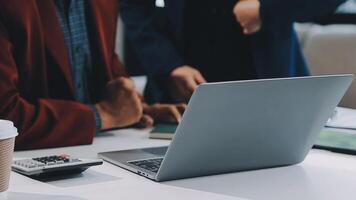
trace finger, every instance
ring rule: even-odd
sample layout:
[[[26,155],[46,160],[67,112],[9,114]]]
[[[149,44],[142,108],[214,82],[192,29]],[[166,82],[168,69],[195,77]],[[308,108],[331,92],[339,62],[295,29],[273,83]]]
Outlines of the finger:
[[[189,91],[190,94],[193,93],[197,86],[198,86],[197,83],[194,78],[190,78],[186,80],[185,83],[185,87],[187,91]]]
[[[197,85],[193,78],[190,78],[182,80],[179,83],[178,81],[176,85],[179,93],[174,96],[180,97],[176,99],[178,103],[183,102],[188,102],[188,101],[190,98]]]
[[[187,105],[185,104],[177,104],[176,106],[181,115],[183,115],[183,114],[185,111],[187,107]]]
[[[139,124],[138,122],[138,127],[143,128],[147,128],[152,127],[154,123],[154,119],[151,116],[147,115],[143,115],[141,118]]]
[[[251,33],[252,32],[255,33],[261,30],[262,25],[260,24],[256,24],[252,29]]]
[[[185,90],[185,95],[183,97],[183,101],[179,102],[181,103],[185,103],[189,102],[190,98],[195,90],[197,86],[196,82],[194,80],[191,84],[190,82],[190,86],[186,87]]]
[[[137,124],[136,126],[139,128],[147,128],[152,127],[154,123],[154,119],[148,115],[143,115],[140,120]]]
[[[233,10],[233,14],[234,14],[237,21],[239,21],[239,10],[238,12],[239,8],[239,4],[238,3],[234,6]]]
[[[186,97],[185,101],[184,101],[185,103],[189,102],[190,98],[198,86],[197,82],[195,80],[191,80],[190,84],[189,82],[188,92],[187,90],[188,94]]]
[[[241,25],[242,25],[243,19],[240,14],[241,13],[235,12],[235,17],[237,22]]]
[[[241,23],[246,15],[246,7],[244,2],[242,1],[244,0],[240,0],[235,6],[233,9],[233,14],[234,14],[237,21],[237,22]]]
[[[190,97],[191,93],[190,92],[186,87],[186,86],[182,84],[178,84],[180,85],[177,85],[178,93],[176,96],[178,97],[176,99],[178,103],[182,102],[186,102],[186,99]]]
[[[168,114],[169,114],[167,118],[167,121],[173,123],[180,123],[182,115],[181,117],[181,115],[177,107],[176,106],[172,106],[174,107],[171,107]]]
[[[200,72],[197,72],[194,77],[196,82],[199,84],[206,83],[207,82]]]
[[[244,29],[244,34],[248,34],[247,35],[253,34],[257,32],[261,29],[261,26],[259,25],[251,25],[245,28]]]
[[[249,30],[246,28],[243,29],[244,34],[248,35],[249,34]]]

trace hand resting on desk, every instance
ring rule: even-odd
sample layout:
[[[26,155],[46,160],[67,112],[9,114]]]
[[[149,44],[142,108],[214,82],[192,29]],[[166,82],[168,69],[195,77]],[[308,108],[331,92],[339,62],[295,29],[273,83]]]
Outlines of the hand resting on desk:
[[[142,128],[151,127],[156,122],[160,122],[179,123],[181,119],[182,114],[186,108],[186,104],[161,104],[147,105],[146,103],[142,103],[133,83],[129,78],[118,78],[108,83],[106,87],[105,92],[101,101],[95,105],[101,118],[102,124],[102,130],[127,127],[132,125],[136,125],[136,127]]]
[[[106,87],[101,101],[95,105],[100,115],[102,124],[102,130],[108,129],[125,127],[139,122],[140,118],[142,117],[143,109],[141,105],[141,101],[135,88],[133,81],[127,78],[121,77],[109,82]]]

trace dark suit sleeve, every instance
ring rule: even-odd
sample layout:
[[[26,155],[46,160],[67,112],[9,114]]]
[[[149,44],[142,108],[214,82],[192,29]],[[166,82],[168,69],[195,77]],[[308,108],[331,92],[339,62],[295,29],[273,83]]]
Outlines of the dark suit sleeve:
[[[56,147],[86,144],[92,143],[95,131],[95,120],[93,112],[90,107],[80,103],[68,101],[49,99],[38,99],[30,101],[24,97],[20,91],[21,84],[20,75],[13,55],[14,49],[4,25],[0,22],[0,119],[12,120],[20,132],[16,139],[16,150]]]
[[[183,61],[172,41],[167,36],[156,29],[154,24],[155,0],[120,0],[120,8],[121,16],[125,25],[125,30],[132,45],[142,65],[148,74],[153,75],[163,75],[168,73],[178,66],[184,65]]]
[[[329,14],[334,12],[339,5],[346,0],[260,0],[261,6],[260,10],[263,23],[267,26],[273,27],[275,25],[285,24],[285,23],[289,24],[292,22],[303,22],[311,20],[317,17]]]

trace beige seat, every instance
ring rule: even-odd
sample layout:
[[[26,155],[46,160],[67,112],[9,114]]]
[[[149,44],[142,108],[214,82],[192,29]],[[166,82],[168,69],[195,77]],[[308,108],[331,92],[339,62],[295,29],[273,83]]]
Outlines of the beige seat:
[[[327,26],[309,25],[298,25],[297,28],[305,54],[306,59],[309,65],[312,75],[338,74],[343,73],[347,73],[356,74],[356,26],[352,25],[331,25]],[[352,85],[340,104],[342,106],[356,108],[356,80]]]

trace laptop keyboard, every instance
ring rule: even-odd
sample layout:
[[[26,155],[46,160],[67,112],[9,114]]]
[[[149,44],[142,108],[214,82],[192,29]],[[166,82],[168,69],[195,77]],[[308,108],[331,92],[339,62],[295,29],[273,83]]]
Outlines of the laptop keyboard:
[[[155,159],[150,159],[134,161],[130,161],[129,163],[139,167],[146,170],[156,173],[157,173],[161,164],[163,160],[163,158],[153,158]]]

